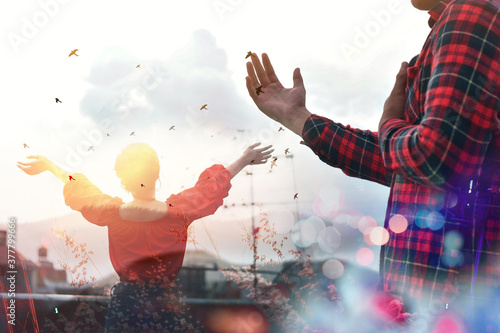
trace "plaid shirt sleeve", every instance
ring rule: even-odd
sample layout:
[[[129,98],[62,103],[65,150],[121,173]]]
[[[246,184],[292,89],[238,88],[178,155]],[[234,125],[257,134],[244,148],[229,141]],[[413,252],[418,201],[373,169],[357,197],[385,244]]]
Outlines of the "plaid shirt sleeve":
[[[377,133],[356,129],[336,123],[326,118],[315,115],[309,117],[304,126],[302,134],[304,141],[322,161],[334,167],[340,168],[346,175],[376,182],[389,187],[393,172],[389,172],[384,165],[379,146]]]
[[[434,35],[430,41],[430,50],[432,57],[428,87],[421,87],[424,113],[419,123],[411,124],[404,120],[392,119],[384,123],[379,134],[383,158],[387,168],[406,178],[429,187],[453,189],[465,185],[462,182],[477,174],[483,161],[488,145],[492,139],[493,133],[499,129],[498,114],[500,103],[500,75],[500,28],[498,9],[489,4],[478,6],[475,1],[459,0],[447,7],[434,27]]]

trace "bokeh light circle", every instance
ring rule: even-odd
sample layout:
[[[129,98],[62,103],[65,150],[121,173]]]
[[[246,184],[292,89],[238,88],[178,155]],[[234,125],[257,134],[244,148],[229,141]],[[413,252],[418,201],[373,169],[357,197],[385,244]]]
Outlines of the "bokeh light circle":
[[[339,260],[335,259],[330,259],[325,261],[322,267],[322,271],[325,276],[330,279],[337,279],[343,276],[345,270],[344,266]]]
[[[431,213],[427,215],[427,225],[430,229],[435,231],[441,229],[444,225],[444,217],[441,213],[437,212],[431,212]]]
[[[415,224],[419,227],[423,229],[428,227],[427,220],[427,218],[429,214],[428,212],[424,210],[419,210],[415,216]]]
[[[312,207],[314,212],[317,216],[324,217],[331,217],[344,206],[344,195],[343,190],[332,184],[322,184],[322,187],[317,191],[316,196],[313,202]]]
[[[297,222],[292,228],[291,232],[291,236],[292,240],[297,247],[305,248],[310,246],[317,241],[317,237],[322,230],[326,228],[324,221],[320,218],[316,216],[313,216],[307,219]]]
[[[447,232],[444,239],[444,245],[445,249],[453,250],[454,249],[460,249],[463,245],[464,240],[463,237],[458,231],[453,230],[448,232]]]
[[[452,250],[446,250],[441,256],[441,260],[442,264],[448,267],[458,267],[464,264],[464,256],[459,250],[455,249]]]
[[[339,231],[334,227],[325,227],[319,234],[317,242],[319,246],[324,252],[331,253],[338,249],[341,243],[341,235]]]
[[[368,248],[364,247],[360,249],[359,249],[356,254],[356,259],[359,264],[363,266],[367,266],[371,264],[372,263],[374,259],[374,255],[373,251]]]
[[[389,223],[389,227],[391,231],[397,234],[401,233],[407,230],[408,226],[408,220],[403,215],[399,214],[395,214],[390,218]]]
[[[369,237],[371,242],[375,245],[380,246],[385,245],[389,240],[389,233],[385,228],[378,226],[373,228],[372,228],[369,233]]]
[[[373,217],[369,216],[364,216],[359,220],[358,224],[358,228],[362,233],[366,233],[370,228],[378,226],[376,221]]]

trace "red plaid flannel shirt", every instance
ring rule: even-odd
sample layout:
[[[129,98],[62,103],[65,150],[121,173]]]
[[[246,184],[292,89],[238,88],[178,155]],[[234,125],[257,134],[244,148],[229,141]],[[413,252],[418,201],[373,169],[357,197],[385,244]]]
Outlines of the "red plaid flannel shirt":
[[[386,121],[378,133],[351,128],[313,114],[306,122],[302,133],[304,141],[324,162],[341,169],[347,175],[377,182],[391,187],[385,225],[390,234],[389,242],[381,248],[380,266],[381,288],[387,292],[400,294],[423,305],[443,306],[457,296],[469,297],[471,282],[475,280],[474,299],[481,299],[489,286],[498,286],[500,274],[500,218],[498,196],[500,145],[500,4],[494,0],[443,0],[430,10],[429,24],[432,29],[419,55],[411,60],[408,72],[405,120],[393,119]],[[389,219],[396,214],[404,215],[409,223],[408,230],[395,234],[389,227]],[[480,264],[474,280],[474,264],[477,260]],[[484,197],[478,198],[475,192],[480,192]]]

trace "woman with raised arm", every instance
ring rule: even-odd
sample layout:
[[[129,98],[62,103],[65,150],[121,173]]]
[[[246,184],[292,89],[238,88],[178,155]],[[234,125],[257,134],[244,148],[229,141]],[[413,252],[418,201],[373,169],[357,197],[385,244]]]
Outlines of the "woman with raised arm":
[[[237,160],[226,167],[219,164],[213,165],[202,172],[195,186],[177,194],[173,194],[165,201],[155,200],[155,184],[159,177],[159,162],[156,152],[146,143],[135,143],[126,147],[116,158],[115,169],[123,187],[132,194],[133,200],[125,204],[120,197],[112,197],[103,193],[81,173],[70,173],[60,168],[43,156],[27,156],[34,160],[26,163],[18,161],[18,167],[29,175],[35,175],[49,170],[65,183],[63,192],[66,205],[81,213],[85,219],[94,224],[108,227],[109,248],[110,260],[120,279],[113,289],[106,316],[106,332],[154,332],[177,331],[187,325],[184,320],[177,318],[178,322],[173,321],[176,304],[168,304],[169,288],[182,266],[187,240],[187,229],[194,220],[213,214],[221,206],[231,187],[230,180],[246,166],[250,164],[265,164],[272,154],[271,145],[261,148],[257,148],[260,142],[249,146]]]

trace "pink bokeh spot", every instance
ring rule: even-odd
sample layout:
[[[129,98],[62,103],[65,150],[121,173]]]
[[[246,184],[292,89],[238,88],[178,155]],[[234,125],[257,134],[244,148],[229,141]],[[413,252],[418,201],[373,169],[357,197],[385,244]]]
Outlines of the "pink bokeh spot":
[[[408,221],[403,215],[397,214],[393,216],[392,216],[389,221],[389,226],[390,230],[397,234],[406,231],[406,230],[408,226]]]
[[[363,266],[365,266],[369,265],[373,262],[374,258],[374,254],[373,251],[368,248],[364,247],[360,249],[359,249],[356,254],[356,259],[359,264]]]
[[[464,325],[457,319],[459,318],[455,318],[452,316],[445,316],[441,318],[440,318],[436,324],[432,333],[465,333],[466,331]]]

